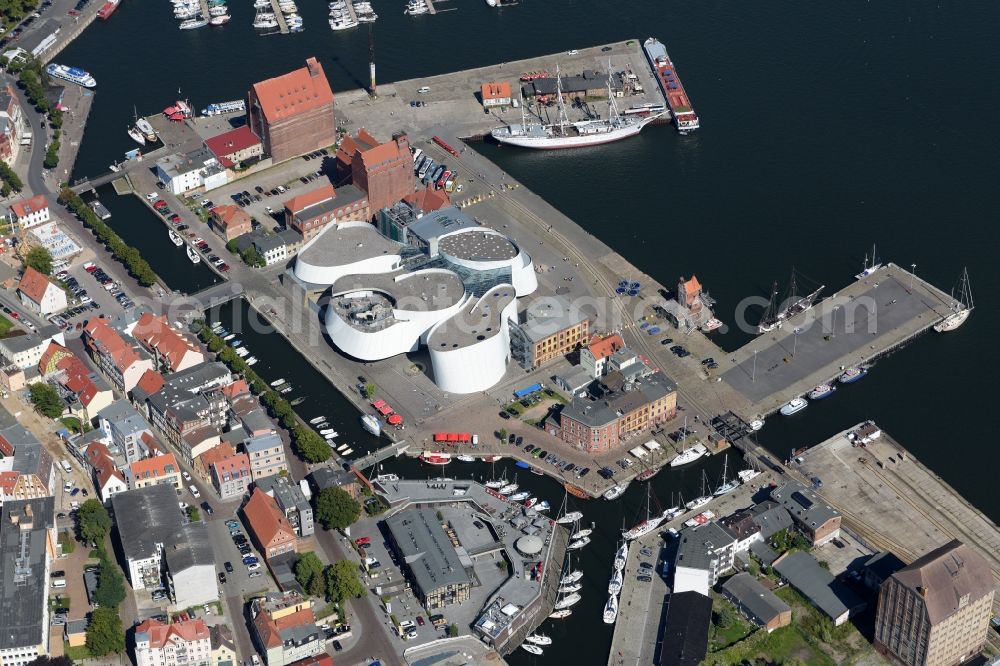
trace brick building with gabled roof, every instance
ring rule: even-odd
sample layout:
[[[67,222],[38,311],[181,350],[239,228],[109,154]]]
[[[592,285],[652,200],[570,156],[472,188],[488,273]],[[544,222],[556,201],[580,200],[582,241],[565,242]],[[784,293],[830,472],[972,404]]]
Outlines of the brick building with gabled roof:
[[[247,503],[241,509],[248,528],[258,548],[267,560],[279,555],[290,552],[297,552],[297,537],[294,529],[279,508],[275,500],[260,489],[255,489]]]
[[[90,319],[83,329],[83,339],[87,350],[91,357],[117,389],[126,393],[131,392],[145,372],[152,369],[153,363],[151,359],[142,355],[117,332],[109,323],[107,319],[96,317]]]
[[[263,153],[263,145],[261,140],[248,125],[243,125],[205,140],[205,145],[223,167],[230,168],[242,162],[255,159],[261,157]]]
[[[252,231],[252,218],[246,211],[235,205],[228,204],[214,207],[210,213],[209,219],[212,230],[227,241],[231,240]]]
[[[65,291],[43,274],[29,266],[25,270],[18,286],[18,291],[22,305],[34,312],[43,316],[59,312],[67,308],[67,299]]]
[[[334,96],[321,64],[313,57],[306,59],[306,66],[283,75],[255,83],[249,91],[247,109],[248,125],[252,132],[261,138],[264,152],[276,163],[336,144],[336,128],[334,116]]]
[[[170,326],[166,316],[155,316],[147,312],[141,316],[132,331],[132,336],[149,351],[154,355],[158,367],[170,372],[177,372],[204,362],[204,355],[196,343],[184,334]]]

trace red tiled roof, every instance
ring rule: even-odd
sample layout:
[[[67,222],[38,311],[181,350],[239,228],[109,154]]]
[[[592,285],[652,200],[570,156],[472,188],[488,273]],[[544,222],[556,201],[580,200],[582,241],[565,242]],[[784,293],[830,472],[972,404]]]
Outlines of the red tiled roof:
[[[236,455],[235,448],[230,443],[221,443],[203,453],[199,456],[203,465],[207,468],[222,460]]]
[[[100,442],[91,442],[85,451],[85,457],[93,468],[97,468],[104,464],[105,460],[111,460],[110,452],[106,445]]]
[[[376,165],[397,160],[403,156],[401,147],[394,139],[373,147],[359,152],[361,159],[367,170],[371,169]],[[407,150],[407,157],[409,155]]]
[[[265,647],[272,648],[281,646],[282,642],[278,628],[267,612],[259,612],[254,619],[254,623],[258,637]]]
[[[33,268],[29,266],[25,270],[18,287],[19,291],[35,303],[41,303],[46,290],[52,282],[48,277]]]
[[[160,356],[164,358],[171,369],[176,370],[179,366],[188,352],[200,353],[198,347],[185,336],[171,327],[165,316],[155,316],[147,312],[142,315],[133,330],[133,337],[150,349],[155,349]]]
[[[217,206],[210,211],[217,222],[223,229],[228,229],[231,227],[249,225],[251,220],[250,215],[240,207],[230,204]]]
[[[315,616],[311,608],[307,607],[287,615],[281,617],[273,621],[280,632],[292,628],[311,623],[315,621]]]
[[[283,75],[254,84],[253,89],[260,103],[261,110],[270,124],[306,112],[324,105],[333,103],[334,97],[328,81],[325,76],[322,65],[313,57],[306,59],[306,66]]]
[[[623,339],[619,334],[612,334],[601,338],[596,336],[591,342],[588,347],[589,350],[597,360],[609,358],[612,354],[625,346]]]
[[[173,453],[166,454],[152,457],[137,461],[130,465],[130,470],[133,477],[140,480],[155,478],[160,478],[180,473],[180,469]]]
[[[247,382],[244,378],[239,378],[226,386],[222,387],[221,392],[224,396],[231,400],[235,397],[243,395],[249,394],[250,390]]]
[[[248,125],[245,125],[204,140],[206,146],[225,167],[232,166],[233,162],[227,156],[247,149],[261,143],[261,139],[252,131]]]
[[[379,141],[365,129],[361,128],[355,137],[348,135],[343,138],[337,150],[337,159],[341,161],[346,167],[350,167],[355,151],[359,150],[363,151],[378,145]]]
[[[152,435],[149,431],[144,431],[140,437],[141,441],[147,446],[152,455],[159,455],[167,452],[163,451],[161,444]]]
[[[94,398],[102,392],[94,380],[95,375],[82,360],[66,350],[70,354],[57,361],[56,367],[64,373],[64,377],[60,383],[67,389],[73,392],[84,407],[88,407]],[[52,347],[56,343],[50,343],[50,351]]]
[[[212,465],[215,470],[217,475],[221,476],[226,473],[243,472],[250,474],[250,463],[249,458],[246,453],[241,453],[215,461]]]
[[[44,195],[39,194],[28,199],[21,200],[13,203],[10,207],[18,219],[26,216],[32,213],[49,207],[47,199]]]
[[[322,654],[309,657],[294,662],[289,666],[333,666],[333,661],[331,656],[327,653],[322,653]]]
[[[172,639],[187,642],[209,639],[210,635],[208,627],[202,619],[189,620],[167,624],[154,619],[147,619],[136,627],[136,633],[148,633],[151,649],[161,649]]]
[[[141,358],[137,351],[130,346],[125,341],[110,325],[106,319],[100,318],[94,318],[89,320],[84,328],[84,332],[98,351],[109,356],[118,370],[123,372]]]
[[[482,99],[485,101],[495,99],[511,99],[511,87],[509,82],[490,82],[482,84],[481,89]]]
[[[443,189],[437,191],[431,185],[406,196],[403,199],[425,213],[428,213],[443,208],[450,205],[450,199],[448,195]]]
[[[59,363],[66,357],[72,356],[72,352],[67,348],[55,342],[51,342],[42,355],[37,366],[40,374],[45,375],[53,372],[59,369]]]
[[[682,283],[682,287],[688,297],[690,297],[702,291],[702,287],[696,277],[693,274],[690,279]]]
[[[336,197],[334,186],[327,184],[316,189],[296,196],[284,202],[285,208],[295,214],[309,207]]]
[[[104,489],[112,478],[119,480],[123,484],[125,484],[125,479],[115,467],[111,459],[109,458],[102,461],[100,465],[96,467],[97,477],[97,484],[99,489]]]
[[[0,472],[0,492],[5,495],[9,495],[13,493],[18,480],[20,476],[20,472],[9,471],[4,472]]]
[[[243,508],[243,513],[250,527],[254,532],[259,543],[266,549],[277,541],[295,538],[295,531],[279,509],[275,500],[257,487],[253,492],[249,500]]]
[[[150,369],[145,371],[136,385],[136,389],[137,387],[148,395],[152,395],[156,393],[162,388],[165,383],[163,376],[155,370]]]

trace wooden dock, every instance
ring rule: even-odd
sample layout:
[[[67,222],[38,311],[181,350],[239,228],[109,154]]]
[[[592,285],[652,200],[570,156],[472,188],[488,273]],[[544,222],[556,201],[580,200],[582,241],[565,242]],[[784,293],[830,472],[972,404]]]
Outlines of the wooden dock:
[[[432,15],[436,14],[437,12],[436,8],[435,8],[433,0],[425,0],[425,2],[428,8],[428,13]]]

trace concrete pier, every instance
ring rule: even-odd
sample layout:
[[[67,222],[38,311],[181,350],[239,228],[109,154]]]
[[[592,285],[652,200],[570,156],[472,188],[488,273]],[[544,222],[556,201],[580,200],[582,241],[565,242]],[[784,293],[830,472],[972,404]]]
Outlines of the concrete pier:
[[[278,23],[279,32],[282,34],[289,34],[289,29],[285,20],[284,14],[281,11],[279,5],[279,0],[270,0],[271,4],[271,8],[275,16]]]

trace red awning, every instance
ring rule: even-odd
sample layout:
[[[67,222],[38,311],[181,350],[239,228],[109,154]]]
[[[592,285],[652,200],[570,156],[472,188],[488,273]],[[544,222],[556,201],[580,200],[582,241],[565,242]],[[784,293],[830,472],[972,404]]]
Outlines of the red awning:
[[[392,414],[387,420],[389,424],[394,425],[399,425],[403,423],[403,419],[400,415],[396,414]]]
[[[378,410],[381,414],[386,415],[392,414],[394,411],[392,407],[386,403],[383,402],[382,405],[377,407]]]
[[[384,400],[380,399],[377,399],[371,403],[373,407],[377,409],[381,409],[382,406],[386,404]]]

